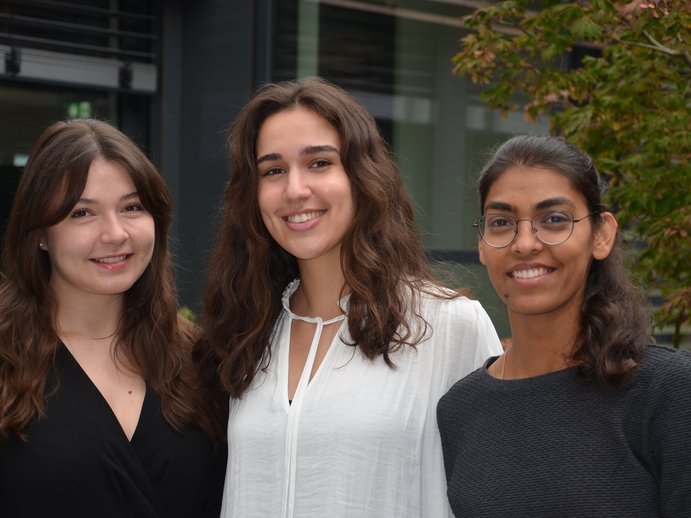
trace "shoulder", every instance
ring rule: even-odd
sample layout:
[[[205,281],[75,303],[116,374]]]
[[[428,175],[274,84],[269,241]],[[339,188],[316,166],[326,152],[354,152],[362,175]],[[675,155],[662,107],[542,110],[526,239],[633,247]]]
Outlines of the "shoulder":
[[[680,379],[686,381],[691,381],[691,351],[670,348],[665,346],[649,345],[640,363],[639,370],[641,375],[652,380],[663,379],[670,381]]]
[[[420,291],[420,314],[431,326],[435,335],[435,339],[445,342],[454,350],[454,354],[460,355],[470,362],[474,368],[479,366],[491,355],[500,354],[502,349],[495,329],[489,316],[479,301],[473,300],[446,289],[434,286],[430,289],[424,289]]]
[[[662,433],[669,433],[674,426],[670,423],[684,423],[683,426],[688,426],[691,434],[691,352],[656,346],[648,346],[626,396],[634,421],[642,424],[647,423],[656,429],[668,429]]]
[[[486,367],[494,361],[497,357],[490,357],[484,364],[454,383],[446,393],[440,398],[437,409],[439,419],[442,420],[447,416],[462,413],[467,406],[481,405],[482,395],[485,391],[486,384],[484,378],[487,375],[485,371]]]
[[[465,399],[468,392],[476,392],[486,385],[484,377],[489,375],[486,372],[487,367],[497,359],[497,356],[491,356],[483,364],[453,384],[444,397],[449,400],[453,400],[459,397]]]
[[[450,296],[436,295],[427,291],[420,291],[417,314],[434,329],[435,339],[448,341],[455,346],[460,343],[479,342],[485,344],[492,344],[488,351],[497,353],[501,350],[496,332],[489,316],[479,302],[460,295]],[[490,355],[483,352],[481,362]],[[471,352],[466,348],[465,353]],[[476,360],[475,365],[479,365]]]
[[[671,392],[691,398],[691,351],[675,349],[661,346],[651,345],[646,350],[645,354],[640,363],[638,375],[640,382],[644,384],[647,392],[652,396],[658,394],[662,395]]]
[[[656,475],[656,479],[660,481],[660,500],[665,508],[672,509],[684,500],[687,507],[691,502],[679,496],[688,494],[688,488],[691,481],[691,450],[688,445],[691,441],[691,352],[656,346],[649,346],[641,362],[635,383],[631,391],[633,395],[629,404],[631,421],[638,425],[637,434],[641,443],[641,454]],[[688,512],[677,513],[671,512],[670,516],[689,516]]]
[[[416,290],[419,298],[421,307],[431,313],[436,314],[442,317],[464,319],[467,321],[474,321],[478,319],[489,318],[479,301],[473,300],[450,289],[438,286],[430,283],[426,283]]]

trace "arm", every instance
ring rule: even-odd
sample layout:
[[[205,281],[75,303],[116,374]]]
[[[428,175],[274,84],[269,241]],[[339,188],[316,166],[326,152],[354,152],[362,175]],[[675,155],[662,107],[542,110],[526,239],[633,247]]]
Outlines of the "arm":
[[[691,517],[691,351],[675,351],[655,374],[649,389],[648,399],[645,410],[646,418],[644,432],[649,461],[658,483],[661,516],[672,518]]]

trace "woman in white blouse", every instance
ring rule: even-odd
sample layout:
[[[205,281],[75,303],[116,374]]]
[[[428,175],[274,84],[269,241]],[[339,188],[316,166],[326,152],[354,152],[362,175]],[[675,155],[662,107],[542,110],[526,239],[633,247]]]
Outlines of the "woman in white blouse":
[[[341,88],[316,78],[264,86],[235,118],[228,141],[231,175],[226,189],[219,233],[208,271],[201,361],[231,399],[228,431],[229,453],[222,517],[358,517],[449,517],[442,456],[435,415],[436,401],[456,380],[480,366],[487,357],[501,351],[495,330],[480,304],[450,290],[440,288],[432,276],[418,238],[412,208],[395,165],[371,115]]]

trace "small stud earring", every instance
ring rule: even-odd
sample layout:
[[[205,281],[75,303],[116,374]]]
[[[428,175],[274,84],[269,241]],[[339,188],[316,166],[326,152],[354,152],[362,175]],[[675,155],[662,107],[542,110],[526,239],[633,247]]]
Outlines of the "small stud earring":
[[[39,245],[40,249],[44,251],[47,251],[47,244],[43,242],[40,242]]]

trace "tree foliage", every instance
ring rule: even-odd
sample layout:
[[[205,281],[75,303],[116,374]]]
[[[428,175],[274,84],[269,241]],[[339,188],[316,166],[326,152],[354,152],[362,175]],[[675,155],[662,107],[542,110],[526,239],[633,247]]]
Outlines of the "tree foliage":
[[[504,111],[522,109],[528,121],[547,116],[554,134],[560,134],[589,153],[610,183],[609,202],[614,206],[621,226],[626,229],[627,240],[638,246],[634,271],[653,293],[660,293],[664,301],[655,316],[656,327],[673,327],[675,343],[678,347],[682,328],[689,325],[691,302],[691,238],[691,139],[689,135],[691,103],[691,55],[688,47],[691,36],[691,9],[686,1],[640,0],[624,3],[601,0],[572,2],[550,1],[536,3],[515,0],[498,3],[478,10],[465,19],[465,26],[474,29],[460,41],[460,52],[453,58],[455,74],[468,76],[475,82],[489,85],[482,95],[487,105]],[[519,105],[515,99],[527,98],[527,103]]]

